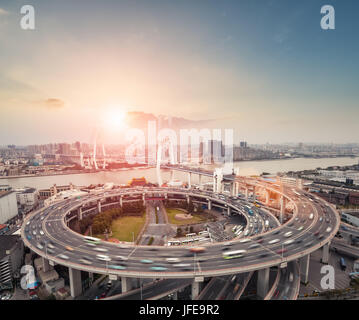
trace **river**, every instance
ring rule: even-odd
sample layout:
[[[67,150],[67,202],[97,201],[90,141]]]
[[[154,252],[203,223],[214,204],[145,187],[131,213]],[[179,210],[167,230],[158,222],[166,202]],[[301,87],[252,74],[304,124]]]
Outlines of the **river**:
[[[44,189],[48,188],[54,184],[58,185],[68,185],[70,182],[77,186],[87,186],[91,184],[97,184],[111,182],[118,184],[125,184],[133,178],[145,177],[149,182],[157,182],[156,170],[153,167],[148,169],[134,169],[127,171],[87,173],[85,174],[76,174],[52,176],[26,177],[19,178],[3,179],[0,180],[1,184],[9,185],[15,188],[27,186],[39,189]],[[353,158],[344,157],[342,158],[323,158],[319,159],[305,158],[301,158],[278,160],[248,161],[235,162],[234,167],[240,167],[240,175],[258,175],[264,172],[275,174],[278,172],[297,171],[314,169],[318,167],[325,168],[331,166],[341,166],[357,164],[359,157]],[[175,179],[179,179],[183,181],[187,181],[187,177],[185,173],[175,172]],[[164,182],[170,180],[170,172],[163,170],[161,175]],[[204,168],[212,170],[217,166],[213,165],[203,165]],[[198,183],[198,176],[194,174],[192,183]],[[203,182],[210,181],[209,179],[203,179]]]

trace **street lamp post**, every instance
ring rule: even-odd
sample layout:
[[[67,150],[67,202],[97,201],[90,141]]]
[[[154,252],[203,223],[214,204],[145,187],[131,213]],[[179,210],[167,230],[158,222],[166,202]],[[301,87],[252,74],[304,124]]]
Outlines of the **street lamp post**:
[[[142,293],[142,279],[140,279],[140,283],[141,295],[141,300],[143,300]]]

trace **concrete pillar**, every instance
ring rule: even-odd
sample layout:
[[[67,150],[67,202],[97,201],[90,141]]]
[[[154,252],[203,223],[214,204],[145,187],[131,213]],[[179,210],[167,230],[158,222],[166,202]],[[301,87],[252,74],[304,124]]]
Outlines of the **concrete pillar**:
[[[91,286],[93,282],[94,277],[93,274],[94,273],[89,272],[89,285]]]
[[[192,173],[190,172],[188,172],[188,187],[190,190],[191,186],[191,179]]]
[[[123,204],[123,196],[120,196],[120,205],[122,208]]]
[[[303,284],[307,284],[308,282],[309,270],[310,254],[309,254],[301,258],[300,259],[300,275],[301,281]]]
[[[218,177],[214,176],[213,181],[213,191],[214,193],[218,190],[216,189],[217,187],[217,178]]]
[[[187,203],[188,205],[190,201],[190,197],[187,195],[186,194]]]
[[[173,300],[178,300],[178,292],[177,291],[173,293]]]
[[[208,210],[212,210],[212,205],[211,200],[208,200]]]
[[[326,264],[330,263],[329,262],[329,253],[330,243],[328,243],[322,247],[322,256],[321,263]]]
[[[230,216],[231,216],[231,207],[228,206],[227,209],[227,215]]]
[[[236,183],[235,182],[231,182],[231,186],[230,184],[231,188],[230,186],[231,192],[231,196],[236,196],[236,189],[235,185]]]
[[[296,182],[297,188],[298,188],[302,190],[303,188],[303,183],[302,179],[297,179]]]
[[[70,288],[71,295],[73,298],[79,296],[82,292],[81,272],[80,270],[72,269],[74,268],[69,268],[69,272]]]
[[[81,221],[83,219],[82,208],[83,207],[79,207],[78,212],[78,220]]]
[[[239,182],[235,182],[235,196],[237,197],[239,193]]]
[[[200,292],[200,282],[195,282],[197,281],[193,280],[191,290],[192,288],[191,292],[191,296],[192,300],[195,300],[198,296]]]
[[[267,190],[265,190],[265,196],[266,196],[265,200],[265,204],[268,205],[269,205],[270,195],[269,196],[269,191]]]
[[[145,205],[145,193],[143,193],[142,196],[143,205]]]
[[[253,189],[253,203],[256,199],[256,191],[254,186]]]
[[[199,174],[199,187],[201,191],[203,187],[202,184],[202,176],[203,175]]]
[[[257,286],[257,295],[259,298],[264,299],[268,292],[269,288],[269,278],[270,268],[265,268],[267,269],[262,269],[258,271]]]
[[[131,278],[125,277],[121,277],[121,281],[122,293],[124,293],[131,290],[132,288]]]
[[[168,194],[166,192],[165,194],[165,199],[169,198],[168,197]]]
[[[49,263],[49,260],[43,257],[42,258],[43,271],[46,272],[47,272],[52,269]]]
[[[174,170],[171,170],[170,181],[173,181],[174,179]]]
[[[101,213],[102,211],[101,205],[101,201],[98,201],[97,203],[98,209],[98,213]]]
[[[283,221],[283,216],[285,212],[286,202],[284,197],[282,196],[281,195],[280,202],[280,222],[282,225]]]
[[[247,201],[248,199],[248,188],[245,188],[245,197]]]

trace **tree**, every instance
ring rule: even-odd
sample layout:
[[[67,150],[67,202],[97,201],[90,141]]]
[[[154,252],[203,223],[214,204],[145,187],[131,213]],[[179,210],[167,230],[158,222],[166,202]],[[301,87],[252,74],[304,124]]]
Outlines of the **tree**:
[[[182,229],[181,228],[177,228],[177,234],[176,232],[177,236],[177,237],[181,237],[182,235]]]

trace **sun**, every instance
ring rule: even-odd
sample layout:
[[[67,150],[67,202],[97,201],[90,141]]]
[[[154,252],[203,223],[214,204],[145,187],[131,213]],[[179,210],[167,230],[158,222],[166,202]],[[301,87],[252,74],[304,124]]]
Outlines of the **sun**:
[[[125,128],[125,120],[126,114],[123,110],[116,108],[112,108],[112,109],[107,111],[104,117],[104,124],[105,128],[113,130],[120,130]]]

